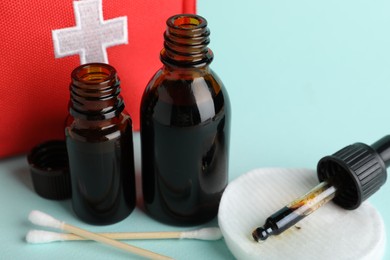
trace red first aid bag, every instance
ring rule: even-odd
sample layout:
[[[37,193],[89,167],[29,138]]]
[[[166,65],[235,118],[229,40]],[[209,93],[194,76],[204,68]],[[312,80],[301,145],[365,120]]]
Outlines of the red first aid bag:
[[[115,67],[121,80],[122,95],[125,101],[126,109],[132,117],[134,130],[139,130],[139,108],[141,96],[148,81],[160,66],[159,53],[163,46],[163,33],[166,26],[165,22],[170,16],[181,13],[195,13],[195,0],[59,0],[43,1],[9,0],[0,2],[0,65],[2,72],[0,79],[0,157],[4,157],[27,152],[32,146],[49,139],[63,139],[65,118],[68,113],[69,87],[71,71],[80,64],[92,62],[106,62]]]

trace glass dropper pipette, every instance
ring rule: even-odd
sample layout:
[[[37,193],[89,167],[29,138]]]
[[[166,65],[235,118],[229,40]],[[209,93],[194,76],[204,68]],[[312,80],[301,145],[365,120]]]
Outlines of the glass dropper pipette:
[[[275,213],[270,216],[266,221],[264,225],[255,229],[252,234],[253,238],[257,241],[261,240],[263,241],[267,239],[270,235],[278,235],[294,225],[308,215],[313,212],[324,204],[333,199],[336,193],[336,188],[327,182],[322,182],[315,187],[305,195],[295,200]]]
[[[255,229],[251,234],[255,241],[265,241],[269,236],[280,234],[331,200],[340,206],[346,209],[356,209],[365,200],[373,194],[385,183],[387,176],[386,169],[390,164],[390,135],[384,137],[376,142],[371,146],[361,143],[356,143],[344,148],[332,155],[322,158],[317,165],[317,172],[320,183],[306,194],[292,202],[267,218],[264,225]]]

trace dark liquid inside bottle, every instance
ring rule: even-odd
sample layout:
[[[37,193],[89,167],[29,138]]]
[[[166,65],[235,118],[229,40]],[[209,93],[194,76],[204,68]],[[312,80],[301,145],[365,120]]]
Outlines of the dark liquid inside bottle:
[[[100,225],[118,222],[128,216],[135,207],[135,194],[134,171],[130,170],[134,168],[131,126],[127,128],[121,135],[110,140],[93,140],[96,142],[90,142],[94,137],[93,131],[87,130],[91,134],[81,133],[90,137],[88,141],[78,140],[71,138],[67,138],[67,147],[69,155],[70,165],[72,188],[72,201],[74,211],[79,218],[88,223]]]
[[[228,181],[228,155],[230,123],[229,102],[222,90],[212,76],[191,81],[166,80],[144,97],[141,109],[141,119],[142,165],[143,191],[146,210],[155,218],[166,223],[184,225],[202,223],[216,216],[220,200]]]

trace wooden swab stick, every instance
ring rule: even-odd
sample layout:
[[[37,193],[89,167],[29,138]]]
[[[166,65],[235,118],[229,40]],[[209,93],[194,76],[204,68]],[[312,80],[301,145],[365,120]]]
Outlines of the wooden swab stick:
[[[121,242],[99,235],[66,223],[58,220],[47,214],[36,210],[33,210],[29,215],[28,219],[34,224],[46,227],[63,230],[98,242],[106,244],[111,246],[146,258],[153,259],[159,259],[163,260],[172,259],[172,258],[165,256],[143,249]]]
[[[173,232],[134,232],[112,233],[98,233],[99,235],[113,239],[118,240],[145,239],[189,239],[212,240],[217,240],[222,238],[221,232],[219,228],[213,227],[215,228],[204,228],[196,230],[189,231]],[[74,234],[53,232],[41,230],[32,230],[27,233],[26,238],[27,243],[46,243],[60,241],[87,240],[89,240]]]

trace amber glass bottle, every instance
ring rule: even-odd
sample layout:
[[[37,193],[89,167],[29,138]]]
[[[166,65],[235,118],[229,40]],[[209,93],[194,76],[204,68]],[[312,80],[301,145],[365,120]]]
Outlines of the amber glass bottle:
[[[71,76],[69,109],[70,113],[65,131],[66,135],[66,142],[69,159],[72,188],[72,203],[75,214],[84,221],[91,224],[110,224],[121,220],[128,216],[135,207],[135,181],[133,151],[132,124],[130,116],[124,112],[124,104],[120,94],[120,85],[116,70],[108,64],[93,63],[80,66],[73,71]]]
[[[178,225],[191,225],[205,222],[216,216],[221,196],[228,182],[228,160],[230,125],[230,103],[226,92],[220,79],[210,70],[209,65],[213,58],[213,54],[207,46],[209,42],[209,32],[206,19],[196,15],[177,15],[167,19],[167,28],[164,35],[165,41],[160,56],[163,66],[154,76],[149,83],[143,95],[141,105],[141,137],[142,159],[142,177],[144,201],[147,212],[153,217],[163,222]]]

